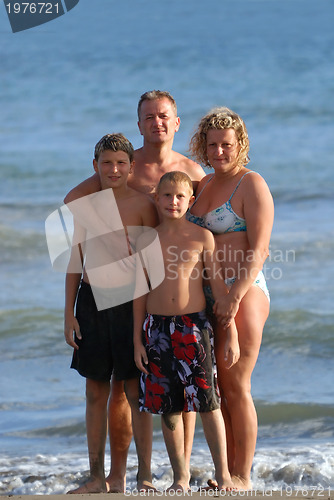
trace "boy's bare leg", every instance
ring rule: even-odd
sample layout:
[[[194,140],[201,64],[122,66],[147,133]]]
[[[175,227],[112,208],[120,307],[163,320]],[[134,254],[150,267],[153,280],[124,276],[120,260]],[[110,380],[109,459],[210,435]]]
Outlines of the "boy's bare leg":
[[[228,468],[226,443],[225,428],[221,410],[217,409],[209,412],[201,412],[200,414],[205,435],[215,467],[215,478],[219,489],[230,490],[235,489]]]
[[[186,465],[184,449],[184,431],[183,420],[180,412],[178,413],[174,413],[162,415],[162,428],[165,442],[170,461],[173,471],[173,484],[169,487],[167,491],[173,490],[176,491],[187,491],[189,488],[189,469]]]
[[[192,449],[195,430],[196,420],[196,412],[182,412],[182,417],[184,429],[184,451],[185,461],[186,467],[189,472],[189,481],[191,476],[190,471],[190,462]]]
[[[109,398],[108,411],[109,437],[110,441],[111,462],[110,473],[106,478],[107,490],[112,493],[124,493],[126,485],[126,468],[128,451],[132,437],[132,432],[131,409],[125,394],[124,387],[124,381],[117,381],[112,376],[111,389]]]
[[[149,413],[139,411],[139,378],[124,381],[125,387],[126,395],[130,404],[132,417],[132,425],[138,460],[137,487],[138,491],[149,491],[156,490],[152,483],[151,464],[153,429],[153,422],[152,415]]]
[[[105,479],[104,464],[105,449],[107,430],[107,405],[110,388],[110,382],[97,381],[86,378],[86,426],[88,447],[90,470],[90,478],[88,482],[76,489],[67,492],[71,494],[91,493],[107,492]]]

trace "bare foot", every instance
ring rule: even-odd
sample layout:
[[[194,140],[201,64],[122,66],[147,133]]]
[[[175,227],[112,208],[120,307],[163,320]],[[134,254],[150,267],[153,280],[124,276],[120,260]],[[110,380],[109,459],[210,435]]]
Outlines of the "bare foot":
[[[166,489],[166,492],[172,492],[180,491],[185,492],[190,490],[189,482],[185,482],[180,481],[173,483],[171,486]]]
[[[137,483],[137,490],[142,492],[144,491],[148,492],[153,491],[157,491],[156,487],[152,484],[152,482],[145,480],[138,480]]]
[[[233,480],[225,481],[220,485],[218,485],[218,482],[214,479],[210,479],[206,482],[208,483],[208,487],[200,488],[206,491],[211,490],[216,490],[233,491],[237,491],[239,488],[231,481]]]
[[[240,490],[246,490],[244,491],[251,490],[252,488],[252,484],[249,478],[247,479],[240,476],[234,475],[232,475],[231,478],[233,482],[234,485]]]
[[[110,475],[106,477],[106,488],[108,493],[123,493],[125,492],[126,482],[125,477],[123,478],[112,478],[111,474],[108,474]]]
[[[68,491],[67,494],[78,494],[97,493],[103,493],[107,492],[107,488],[105,484],[99,480],[92,480],[75,489]]]

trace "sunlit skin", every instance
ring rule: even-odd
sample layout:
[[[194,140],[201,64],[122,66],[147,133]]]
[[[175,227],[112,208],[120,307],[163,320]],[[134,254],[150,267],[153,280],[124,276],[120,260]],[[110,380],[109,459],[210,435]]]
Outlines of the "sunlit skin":
[[[124,179],[126,179],[132,170],[133,162],[131,164],[127,153],[120,151],[104,150],[100,155],[97,162],[94,158],[93,163],[95,172],[99,174],[102,189],[112,188],[117,190],[122,189],[125,191],[128,189]]]
[[[167,218],[178,218],[182,217],[188,208],[190,203],[192,203],[194,199],[194,195],[189,198],[189,188],[185,184],[181,184],[175,185],[169,183],[165,183],[161,188],[158,195],[156,197],[157,205],[162,215]]]
[[[162,143],[166,144],[173,141],[175,133],[179,130],[180,123],[180,119],[176,114],[170,101],[166,98],[160,98],[162,99],[151,100],[147,100],[142,103],[138,125],[141,134],[144,138],[144,142],[153,144],[156,143]]]
[[[209,130],[207,136],[207,156],[210,164],[215,170],[215,175],[223,174],[234,175],[239,168],[236,163],[240,149],[234,129],[225,129],[223,130]]]
[[[207,272],[215,297],[220,298],[225,292],[225,284],[214,275],[215,264],[214,259],[214,238],[210,232],[186,220],[186,212],[193,199],[189,185],[183,182],[173,183],[164,180],[160,185],[156,197],[156,201],[161,217],[161,223],[156,229],[158,233],[164,261],[165,277],[160,285],[150,291],[147,295],[134,300],[134,337],[135,359],[138,368],[147,375],[147,355],[142,340],[142,327],[146,312],[164,316],[184,315],[205,309],[205,300],[202,284],[203,268]],[[184,435],[181,412],[163,415],[162,426],[165,441],[173,471],[173,483],[168,490],[185,491],[189,490],[189,470],[185,456]],[[230,490],[234,488],[228,469],[227,462],[224,423],[220,409],[200,413],[205,434],[215,467],[215,475],[219,489]],[[229,369],[239,358],[239,347],[237,341],[237,334],[234,323],[228,330],[225,351],[231,356],[226,358],[226,368]],[[147,245],[145,233],[138,243],[139,248]],[[147,269],[149,277],[155,264],[148,262]]]
[[[125,488],[126,462],[128,450],[132,437],[132,427],[135,439],[138,458],[137,488],[146,490],[153,489],[151,472],[152,422],[150,415],[139,412],[138,403],[138,379],[119,380],[105,381],[93,380],[86,378],[86,424],[90,466],[90,479],[83,485],[69,493],[74,494],[108,492],[123,492]],[[94,239],[93,245],[81,245],[89,234],[88,229],[80,225],[75,216],[73,242],[80,242],[81,251],[79,256],[73,245],[66,281],[65,322],[64,328],[65,338],[68,344],[75,349],[79,348],[73,337],[73,331],[81,339],[80,327],[74,315],[74,307],[81,277],[81,273],[68,271],[77,268],[76,262],[79,258],[81,263],[86,262],[82,271],[83,282],[91,283],[89,271],[93,268],[92,261],[100,263],[110,262],[112,250],[113,259],[118,252],[120,258],[129,256],[129,248],[123,231],[103,234],[103,225],[114,218],[111,211],[106,210],[106,203],[99,203],[100,195],[93,205],[84,200],[80,202],[84,226],[93,208],[98,216],[91,231],[96,230],[99,237]],[[93,162],[94,169],[99,177],[103,192],[109,197],[110,187],[124,228],[146,226],[155,227],[158,222],[158,216],[153,202],[146,196],[127,186],[127,178],[134,165],[127,153],[120,151],[104,150]],[[107,419],[109,415],[110,444],[113,451],[114,461],[109,475],[105,478],[104,463],[105,447],[107,432]],[[111,282],[104,283],[107,274],[104,270],[101,276],[94,277],[103,288]],[[130,406],[132,410],[131,419]]]
[[[272,196],[263,178],[254,172],[246,176],[242,181],[231,202],[232,208],[235,213],[246,220],[247,231],[225,233],[215,235],[217,250],[225,257],[220,260],[224,276],[228,272],[230,276],[237,276],[240,265],[244,271],[241,277],[233,284],[225,298],[223,321],[228,325],[230,318],[235,318],[240,346],[240,359],[230,370],[226,370],[223,357],[224,331],[219,335],[215,335],[215,347],[219,386],[225,398],[222,402],[222,409],[226,426],[228,449],[229,468],[234,484],[243,489],[251,488],[250,473],[255,450],[257,435],[257,417],[251,393],[251,376],[258,357],[264,325],[269,313],[269,301],[260,288],[253,286],[254,277],[262,268],[268,252],[274,212]],[[249,169],[238,165],[237,161],[240,148],[235,130],[231,128],[220,130],[212,129],[207,132],[207,144],[206,153],[214,172],[202,179],[197,190],[197,194],[201,191],[208,179],[213,176],[202,195],[191,210],[192,214],[201,216],[219,207],[229,199],[238,182]]]
[[[173,150],[173,142],[175,133],[179,130],[180,120],[175,111],[170,100],[165,97],[150,101],[146,100],[142,103],[140,117],[138,124],[139,130],[143,137],[143,146],[134,152],[135,163],[130,169],[127,185],[128,187],[154,198],[156,186],[164,173],[177,170],[187,173],[193,182],[194,191],[205,174],[201,166],[185,156]],[[119,444],[123,439],[120,432],[111,437],[112,470],[107,478],[107,488],[114,491],[124,492],[127,447],[123,447],[123,451],[119,452]],[[101,190],[100,176],[96,173],[69,191],[63,202],[68,203]],[[186,461],[189,469],[193,436],[195,428],[195,415],[191,412],[182,414],[185,422],[185,433]],[[86,213],[85,225],[93,229],[103,223],[94,211],[94,209]],[[122,412],[119,404],[119,418],[124,422],[130,420],[130,410],[124,397],[125,402]],[[131,426],[127,427],[127,444],[131,439]],[[110,428],[114,428],[111,412],[109,410]],[[110,408],[113,408],[113,394],[109,400]],[[122,472],[120,473],[116,470],[117,464],[121,464]],[[107,223],[103,231],[109,232]]]

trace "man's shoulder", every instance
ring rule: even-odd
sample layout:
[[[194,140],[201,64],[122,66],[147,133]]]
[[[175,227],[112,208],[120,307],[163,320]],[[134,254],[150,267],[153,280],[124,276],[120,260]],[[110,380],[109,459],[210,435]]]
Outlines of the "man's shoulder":
[[[180,170],[188,174],[191,179],[198,181],[202,179],[205,174],[204,170],[200,165],[189,158],[177,152],[173,152],[173,170]]]

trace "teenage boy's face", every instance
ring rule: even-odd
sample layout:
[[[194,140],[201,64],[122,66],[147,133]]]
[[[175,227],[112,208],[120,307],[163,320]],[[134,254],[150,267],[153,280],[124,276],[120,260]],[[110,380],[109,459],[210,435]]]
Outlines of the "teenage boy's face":
[[[175,133],[179,130],[180,120],[176,115],[171,102],[168,98],[160,98],[162,99],[148,100],[143,101],[140,111],[140,117],[138,123],[138,127],[146,142],[159,144],[173,140]]]
[[[166,181],[160,186],[159,191],[156,196],[156,199],[161,215],[169,219],[179,219],[184,216],[189,207],[190,203],[194,200],[194,197],[190,191],[189,186],[185,183],[172,184],[172,183]]]
[[[93,162],[94,170],[99,174],[102,189],[113,188],[118,188],[126,185],[127,179],[129,174],[132,170],[133,165],[130,161],[128,154],[122,151],[117,151],[105,150],[100,155],[97,162],[94,158]]]

